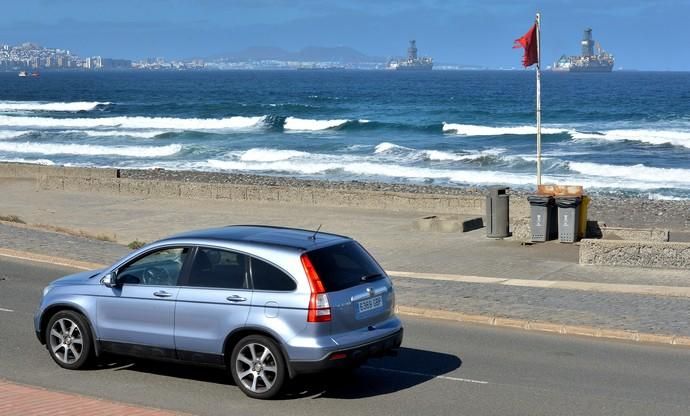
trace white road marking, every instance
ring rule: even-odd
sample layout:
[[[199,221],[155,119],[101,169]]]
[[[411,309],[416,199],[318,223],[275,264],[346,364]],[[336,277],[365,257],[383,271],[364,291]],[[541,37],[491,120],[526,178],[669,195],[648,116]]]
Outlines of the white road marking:
[[[14,312],[14,310],[4,308],[0,308],[0,312]]]
[[[386,368],[367,366],[363,366],[362,368],[404,374],[418,376],[433,378],[455,381],[471,383],[485,385],[490,383],[485,381],[470,379],[430,374],[418,372],[403,370],[399,370]]]

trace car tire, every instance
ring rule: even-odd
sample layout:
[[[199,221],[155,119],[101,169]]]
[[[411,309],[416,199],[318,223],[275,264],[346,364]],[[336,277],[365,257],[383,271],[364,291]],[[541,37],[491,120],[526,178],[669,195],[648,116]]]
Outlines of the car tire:
[[[249,397],[260,399],[270,399],[275,397],[280,391],[285,383],[287,370],[284,358],[278,345],[270,338],[260,335],[250,335],[240,340],[233,349],[229,366],[233,378],[237,386]]]
[[[53,315],[47,324],[45,332],[46,347],[51,357],[60,367],[73,370],[86,368],[90,362],[93,355],[93,341],[87,319],[82,315],[76,312],[69,310],[63,310]]]

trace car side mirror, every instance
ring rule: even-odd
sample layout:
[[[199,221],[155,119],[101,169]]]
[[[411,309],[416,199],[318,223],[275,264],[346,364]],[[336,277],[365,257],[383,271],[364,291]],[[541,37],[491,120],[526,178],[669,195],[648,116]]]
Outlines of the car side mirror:
[[[101,281],[105,286],[110,288],[114,288],[118,286],[117,279],[117,273],[114,271],[107,274],[103,277]]]

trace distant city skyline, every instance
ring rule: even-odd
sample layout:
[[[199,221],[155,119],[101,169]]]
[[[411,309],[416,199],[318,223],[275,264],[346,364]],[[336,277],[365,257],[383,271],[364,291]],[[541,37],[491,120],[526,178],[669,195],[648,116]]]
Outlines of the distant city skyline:
[[[383,0],[378,2],[330,0],[242,0],[232,1],[210,0],[123,0],[116,2],[26,0],[4,4],[0,22],[0,43],[13,45],[30,42],[53,48],[68,48],[83,56],[98,55],[135,60],[161,56],[170,59],[223,56],[256,46],[268,46],[294,51],[311,46],[331,47],[347,46],[370,56],[387,57],[404,55],[408,40],[417,39],[420,54],[432,56],[437,63],[448,63],[495,68],[520,66],[520,54],[511,49],[512,42],[529,28],[538,9],[542,14],[542,58],[544,66],[551,64],[563,54],[578,54],[583,28],[592,27],[595,40],[616,57],[616,68],[647,70],[690,70],[690,55],[685,52],[690,29],[685,20],[690,14],[690,2],[676,0],[624,1],[564,0],[515,2],[508,0],[468,1],[430,0]]]

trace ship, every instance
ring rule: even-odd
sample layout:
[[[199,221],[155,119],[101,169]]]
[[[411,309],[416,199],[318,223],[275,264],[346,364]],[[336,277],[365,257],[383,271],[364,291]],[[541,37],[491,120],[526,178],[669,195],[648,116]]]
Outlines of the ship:
[[[581,55],[577,56],[569,56],[563,55],[559,60],[555,62],[552,68],[553,71],[572,72],[611,72],[614,65],[614,56],[603,50],[599,43],[592,40],[592,29],[587,27],[584,31],[583,38],[581,42]]]
[[[26,71],[20,71],[18,74],[19,77],[26,77],[28,76],[28,72]]]
[[[407,59],[393,59],[388,62],[388,69],[394,70],[413,71],[425,71],[432,70],[433,66],[433,59],[430,57],[418,57],[418,51],[415,40],[411,40],[407,52]]]

